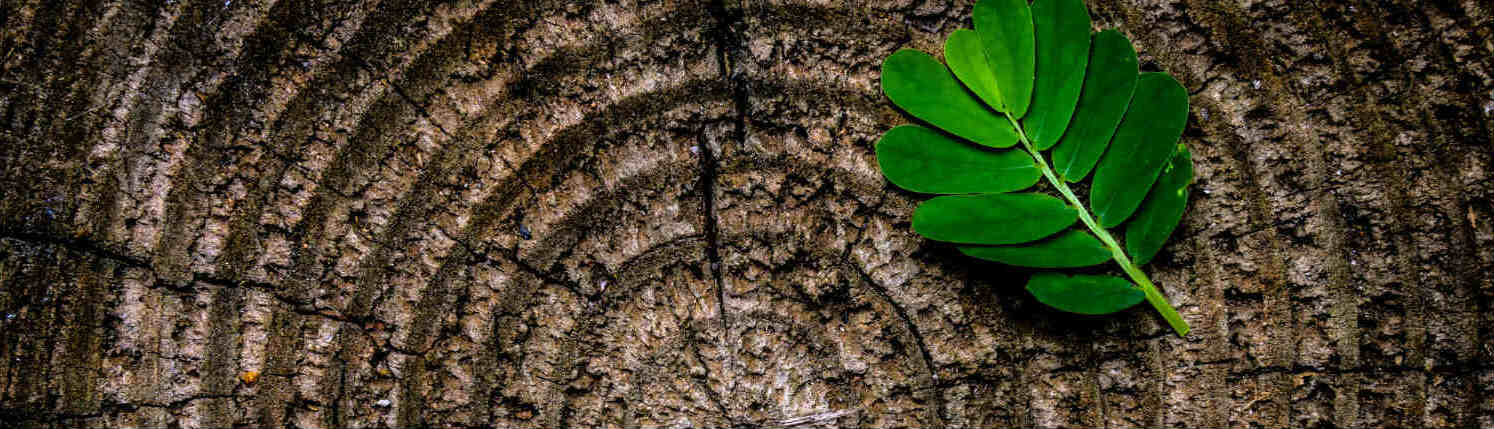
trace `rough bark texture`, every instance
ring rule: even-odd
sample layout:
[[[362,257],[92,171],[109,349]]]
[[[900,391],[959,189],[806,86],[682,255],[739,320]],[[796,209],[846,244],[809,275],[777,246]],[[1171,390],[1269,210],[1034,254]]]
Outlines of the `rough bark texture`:
[[[880,133],[906,120],[878,91],[879,61],[901,46],[938,52],[947,33],[969,25],[969,3],[932,0],[651,2],[328,0],[89,1],[5,0],[0,9],[0,420],[5,427],[151,426],[478,427],[773,426],[798,416],[841,411],[810,423],[881,427],[980,426],[1305,426],[1494,427],[1494,172],[1494,8],[1484,1],[1090,0],[1097,28],[1118,28],[1138,45],[1145,69],[1171,71],[1193,94],[1186,138],[1199,175],[1183,225],[1149,270],[1195,330],[1178,339],[1145,307],[1110,317],[1080,319],[1046,309],[1023,292],[1024,272],[974,261],[911,233],[908,218],[921,197],[889,186],[876,169],[871,145]]]

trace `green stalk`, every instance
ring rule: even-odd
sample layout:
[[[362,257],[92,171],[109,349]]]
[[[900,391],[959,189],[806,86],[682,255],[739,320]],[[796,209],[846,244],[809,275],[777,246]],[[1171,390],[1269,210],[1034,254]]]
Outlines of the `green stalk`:
[[[1129,258],[1124,251],[1106,229],[1101,227],[1092,217],[1086,208],[1062,179],[1058,178],[1039,152],[1032,145],[1020,124],[1007,112],[1005,115],[1017,132],[1024,149],[1032,156],[1044,176],[1070,204],[1077,208],[1080,220],[1110,249],[1114,260],[1141,289],[1146,299],[1161,315],[1181,338],[1191,330],[1186,322],[1149,279]]]

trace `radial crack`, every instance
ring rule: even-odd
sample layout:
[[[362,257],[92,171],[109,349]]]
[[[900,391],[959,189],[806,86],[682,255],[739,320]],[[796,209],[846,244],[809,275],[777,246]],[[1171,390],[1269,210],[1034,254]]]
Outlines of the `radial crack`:
[[[717,24],[711,30],[716,47],[718,70],[721,77],[731,88],[735,120],[729,142],[741,148],[747,139],[747,116],[750,109],[749,102],[748,84],[734,64],[744,47],[741,38],[735,27],[741,23],[740,11],[731,8],[722,0],[714,0],[709,9]],[[716,284],[719,316],[724,334],[728,325],[725,308],[724,281],[719,251],[720,246],[719,227],[715,204],[715,192],[718,164],[715,151],[702,130],[699,140],[701,167],[701,178],[707,247],[706,254],[712,276]]]

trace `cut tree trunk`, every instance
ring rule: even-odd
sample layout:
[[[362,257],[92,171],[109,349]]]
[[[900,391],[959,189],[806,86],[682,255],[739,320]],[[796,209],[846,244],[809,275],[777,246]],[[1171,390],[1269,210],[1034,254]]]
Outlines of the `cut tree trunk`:
[[[910,232],[910,211],[923,197],[883,181],[871,150],[880,133],[908,120],[879,93],[879,62],[900,47],[940,52],[944,36],[969,24],[970,1],[896,0],[855,3],[741,0],[652,2],[331,0],[91,1],[3,0],[0,20],[0,427],[369,427],[743,427],[798,425],[889,427],[1194,427],[1287,426],[1494,427],[1494,143],[1494,8],[1484,1],[1090,0],[1096,28],[1117,28],[1136,43],[1145,70],[1168,70],[1189,88],[1193,108],[1184,141],[1193,150],[1198,178],[1182,226],[1148,270],[1195,330],[1179,339],[1146,307],[1103,318],[1080,318],[1046,309],[1022,289],[1027,272],[969,259]]]

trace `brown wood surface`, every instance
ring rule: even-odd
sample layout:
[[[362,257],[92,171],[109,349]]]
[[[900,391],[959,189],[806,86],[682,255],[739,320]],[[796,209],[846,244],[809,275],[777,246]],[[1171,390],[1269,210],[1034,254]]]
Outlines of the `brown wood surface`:
[[[1096,28],[1117,28],[1135,41],[1145,69],[1170,71],[1189,89],[1193,108],[1184,140],[1193,150],[1198,178],[1182,226],[1148,270],[1195,329],[1187,338],[1174,337],[1147,307],[1104,318],[1077,318],[1048,310],[1021,290],[1026,272],[970,260],[910,232],[908,218],[921,196],[890,187],[877,171],[871,144],[885,130],[908,121],[879,92],[880,60],[903,46],[938,52],[947,33],[969,25],[970,2],[753,0],[636,2],[332,0],[2,1],[0,15],[0,427],[416,427],[757,427],[799,423],[878,427],[1494,427],[1494,144],[1494,7],[1484,1],[1090,0]]]

